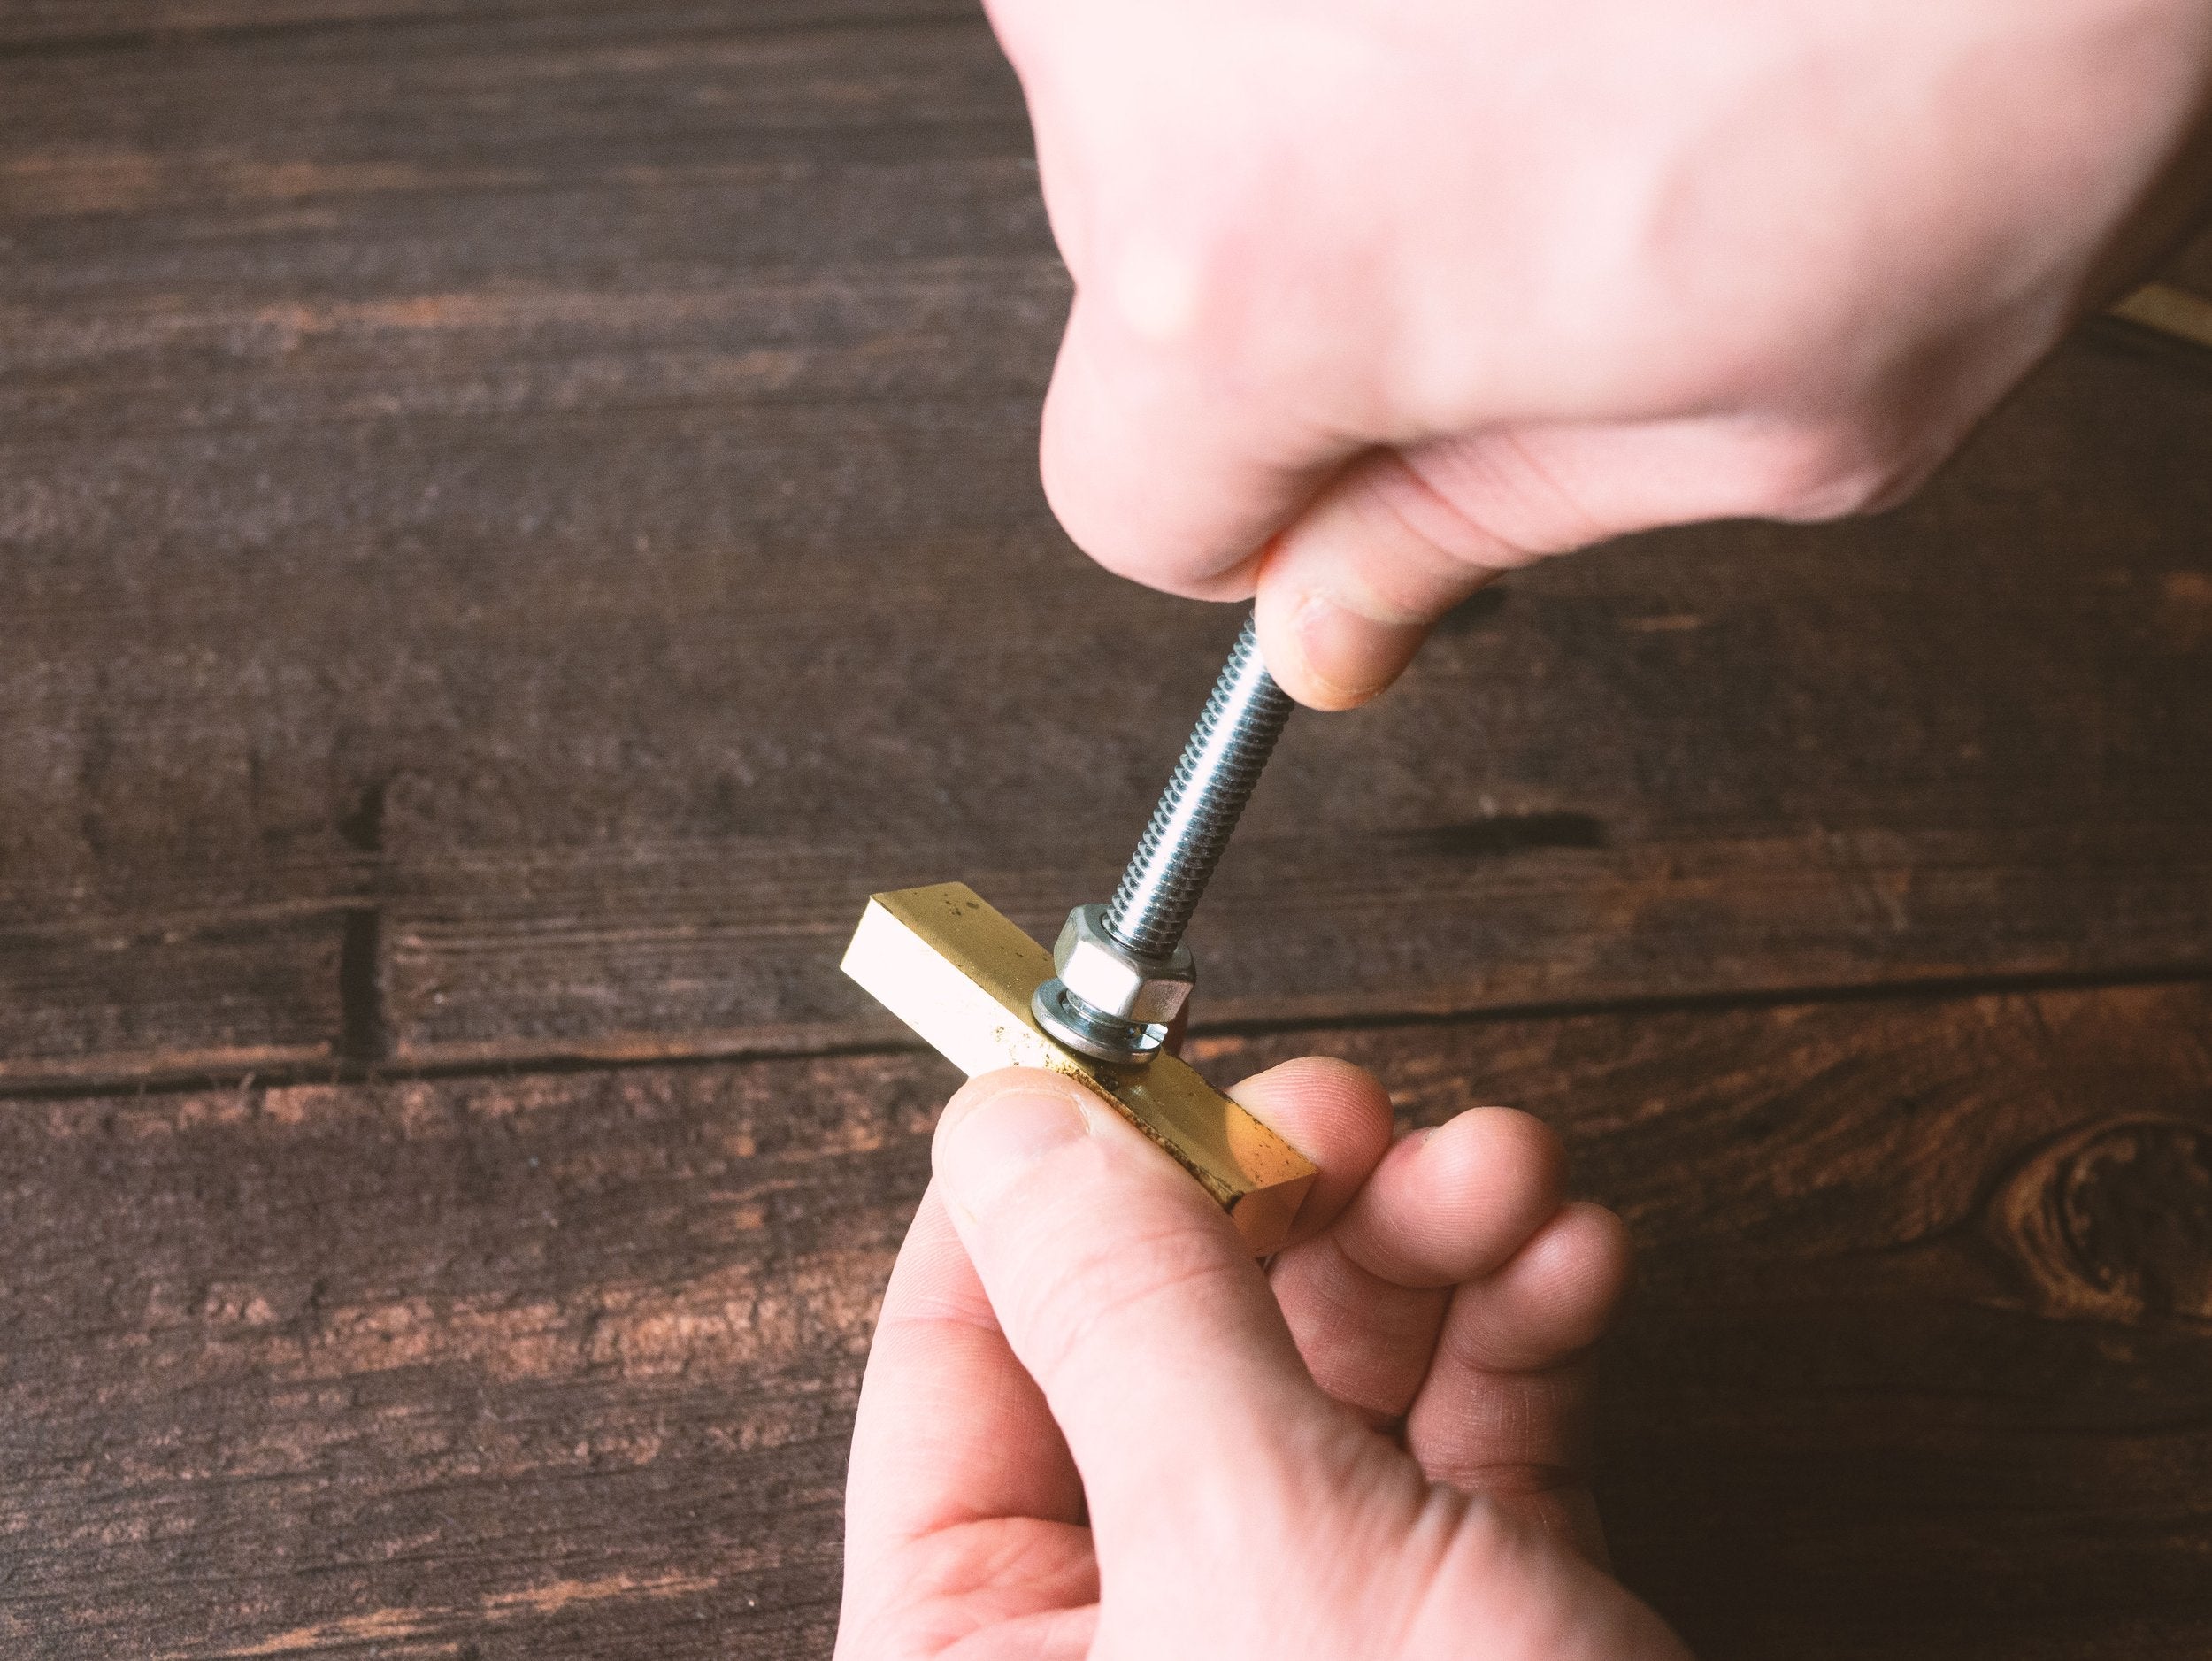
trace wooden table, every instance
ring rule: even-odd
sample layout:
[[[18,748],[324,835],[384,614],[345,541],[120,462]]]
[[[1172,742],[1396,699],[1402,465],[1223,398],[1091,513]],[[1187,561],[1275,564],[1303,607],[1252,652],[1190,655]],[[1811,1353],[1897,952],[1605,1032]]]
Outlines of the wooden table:
[[[1056,531],[1033,479],[1034,416],[1064,306],[1017,90],[977,15],[957,0],[12,0],[0,17],[0,1649],[11,1656],[822,1657],[833,1635],[843,1453],[875,1298],[925,1175],[931,1116],[954,1080],[833,972],[869,889],[959,877],[1034,927],[1105,891],[1238,620],[1098,573]],[[1379,705],[1294,725],[1194,934],[1210,979],[1194,1055],[1220,1080],[1308,1050],[1352,1056],[1387,1078],[1409,1122],[1501,1100],[1544,1114],[1643,1242],[1643,1287],[1609,1357],[1607,1504],[1624,1573],[1709,1657],[2178,1657],[2212,1641],[2212,354],[2104,322],[2062,348],[1915,505],[1859,525],[1682,531],[1548,565],[1477,599]],[[1135,640],[1152,670],[1103,697],[1091,665]]]

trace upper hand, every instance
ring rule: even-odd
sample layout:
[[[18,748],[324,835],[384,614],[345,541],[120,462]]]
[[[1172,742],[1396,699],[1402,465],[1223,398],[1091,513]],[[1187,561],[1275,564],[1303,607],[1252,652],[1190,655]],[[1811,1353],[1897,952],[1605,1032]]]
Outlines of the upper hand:
[[[1501,568],[1648,526],[1734,516],[1825,517],[1890,503],[1923,478],[2063,330],[2181,231],[2212,183],[2212,6],[2204,0],[987,0],[995,26],[1027,91],[1047,205],[1077,294],[1046,408],[1041,458],[1048,496],[1076,542],[1112,569],[1172,591],[1224,599],[1256,593],[1264,657],[1294,696],[1323,708],[1359,703],[1397,674],[1436,618]]]

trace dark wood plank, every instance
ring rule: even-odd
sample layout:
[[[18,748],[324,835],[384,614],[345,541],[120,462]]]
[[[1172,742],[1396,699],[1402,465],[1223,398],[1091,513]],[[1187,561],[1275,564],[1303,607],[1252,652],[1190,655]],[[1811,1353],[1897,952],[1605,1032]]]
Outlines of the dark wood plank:
[[[373,974],[374,939],[364,913],[240,907],[197,919],[170,910],[158,917],[114,920],[108,927],[0,928],[0,1088],[108,1080],[158,1056],[165,1071],[188,1075],[291,1073],[352,1059],[345,991],[351,966],[364,978]]]
[[[49,58],[88,51],[173,50],[231,37],[298,36],[303,34],[373,30],[386,35],[396,27],[457,24],[511,28],[585,22],[602,10],[589,0],[12,0],[0,16],[0,50]],[[742,7],[639,6],[632,12],[712,17],[719,27],[764,30],[974,16],[969,0],[746,0]]]
[[[1033,483],[1034,412],[1066,295],[1037,199],[1017,90],[979,19],[764,34],[717,11],[557,6],[488,18],[211,35],[187,50],[27,50],[0,64],[0,217],[10,373],[0,377],[0,607],[21,643],[0,683],[0,871],[17,986],[63,986],[98,942],[272,915],[369,915],[373,959],[302,1001],[284,941],[236,984],[284,988],[282,1008],[188,1015],[193,980],[148,965],[139,991],[180,1001],[178,1020],[138,1038],[49,1000],[18,1079],[180,1073],[241,1019],[314,1052],[419,1063],[747,1051],[883,1041],[890,1031],[833,973],[835,949],[869,887],[960,876],[1038,927],[1111,880],[1234,623],[1093,572],[1056,534]],[[1816,531],[1729,527],[1660,536],[1533,571],[1468,609],[1394,695],[1361,715],[1298,724],[1198,924],[1209,1021],[1248,1022],[1984,977],[2170,973],[2212,962],[2212,772],[2200,764],[2212,717],[2211,376],[2113,333],[2062,352],[1919,504],[1873,523]]]
[[[1702,1655],[2068,1656],[2200,1652],[2212,1638],[2212,1002],[2192,988],[1985,998],[1926,1005],[1871,1004],[1465,1029],[1462,1042],[1426,1045],[1409,1034],[1349,1046],[1394,1078],[1417,1118],[1499,1098],[1534,1110],[1568,1132],[1581,1185],[1620,1208],[1643,1243],[1642,1287],[1608,1363],[1606,1496],[1622,1570],[1673,1615]]]
[[[291,1086],[18,1104],[0,1119],[0,1629],[14,1654],[128,1657],[234,1654],[824,1656],[833,1629],[842,1453],[874,1298],[926,1171],[926,1131],[950,1072],[932,1057],[884,1055],[336,1087]],[[1222,1079],[1312,1049],[1378,1066],[1411,1121],[1503,1099],[1542,1113],[1568,1136],[1584,1187],[1623,1209],[1645,1247],[1642,1288],[1609,1363],[1609,1516],[1624,1571],[1715,1661],[1738,1657],[2080,1657],[2197,1653],[2212,1636],[2212,990],[2189,985],[1905,1003],[1868,998],[1763,1009],[1467,1020],[1205,1041],[1198,1058]]]
[[[409,827],[415,764],[482,719],[432,684],[481,643],[446,596],[419,592],[439,642],[381,632],[414,587],[392,537],[502,605],[516,573],[481,567],[482,550],[536,541],[512,468],[553,481],[571,465],[521,430],[503,461],[461,453],[518,414],[628,433],[617,447],[677,442],[764,404],[755,426],[773,434],[783,405],[829,405],[828,435],[917,381],[961,397],[1034,396],[1038,349],[1065,286],[1046,260],[1018,98],[978,17],[868,31],[776,28],[772,8],[534,8],[528,18],[419,18],[403,28],[244,32],[143,51],[42,50],[0,62],[0,308],[10,373],[0,377],[0,611],[15,627],[0,728],[0,907],[10,1005],[0,1019],[0,1080],[27,1082],[352,1057],[379,1031],[376,904],[403,882],[382,851],[385,796]],[[620,606],[654,527],[640,520],[577,568],[533,575],[575,600],[594,588]],[[942,332],[981,339],[1025,304],[1036,311],[1010,372],[934,343]],[[488,461],[500,481],[468,494],[478,527],[458,541],[420,464],[472,474]],[[692,544],[662,574],[742,601],[743,564]],[[210,936],[227,956],[202,962],[112,945]],[[757,534],[742,504],[709,505],[718,539]],[[773,505],[782,440],[744,464]],[[307,957],[276,917],[329,923]],[[910,234],[897,251],[876,246],[902,211]],[[367,959],[334,948],[349,917]],[[812,6],[782,18],[833,24],[841,13]],[[533,659],[557,650],[537,621]]]
[[[872,1296],[915,1180],[932,1079],[904,1059],[760,1072],[621,1074],[363,1089],[312,1088],[25,1106],[0,1123],[12,1149],[6,1214],[7,1422],[0,1430],[0,1631],[11,1653],[219,1656],[242,1652],[388,1655],[824,1654],[836,1561],[839,1460]]]
[[[2212,226],[2208,226],[2206,230],[2194,237],[2169,262],[2161,274],[2162,280],[2174,283],[2206,298],[2212,298]]]

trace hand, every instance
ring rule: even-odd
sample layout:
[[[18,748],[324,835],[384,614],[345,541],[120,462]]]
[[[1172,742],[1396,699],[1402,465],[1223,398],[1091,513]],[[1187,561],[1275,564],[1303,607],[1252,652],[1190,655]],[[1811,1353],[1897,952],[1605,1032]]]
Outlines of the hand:
[[[1562,1201],[1558,1142],[1529,1116],[1485,1108],[1391,1146],[1388,1099],[1371,1077],[1340,1063],[1309,1059],[1260,1074],[1235,1093],[1321,1165],[1292,1242],[1263,1272],[1197,1185],[1111,1109],[1064,1076],[1017,1070],[979,1078],[955,1096],[936,1132],[934,1174],[887,1288],[862,1393],[849,1484],[841,1661],[932,1656],[1296,1661],[1482,1656],[1495,1661],[1681,1661],[1686,1653],[1661,1621],[1609,1578],[1581,1462],[1586,1350],[1603,1326],[1628,1272],[1624,1232],[1609,1211]]]
[[[1320,708],[1356,704],[1395,677],[1437,617],[1501,569],[1640,527],[1731,516],[1817,519],[1893,503],[1924,476],[2085,309],[2102,303],[2183,229],[2212,186],[2212,6],[2204,0],[987,0],[995,27],[1028,93],[1047,205],[1077,294],[1045,411],[1041,466],[1051,504],[1075,541],[1113,570],[1171,591],[1225,600],[1256,593],[1263,656],[1292,696]]]

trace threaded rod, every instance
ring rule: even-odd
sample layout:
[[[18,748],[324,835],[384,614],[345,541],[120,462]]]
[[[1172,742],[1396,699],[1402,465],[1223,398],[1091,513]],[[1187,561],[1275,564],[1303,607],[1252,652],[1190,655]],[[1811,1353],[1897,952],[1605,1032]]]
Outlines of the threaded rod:
[[[1294,705],[1266,669],[1257,648],[1255,624],[1248,617],[1103,918],[1106,931],[1133,951],[1164,959],[1175,950]]]

